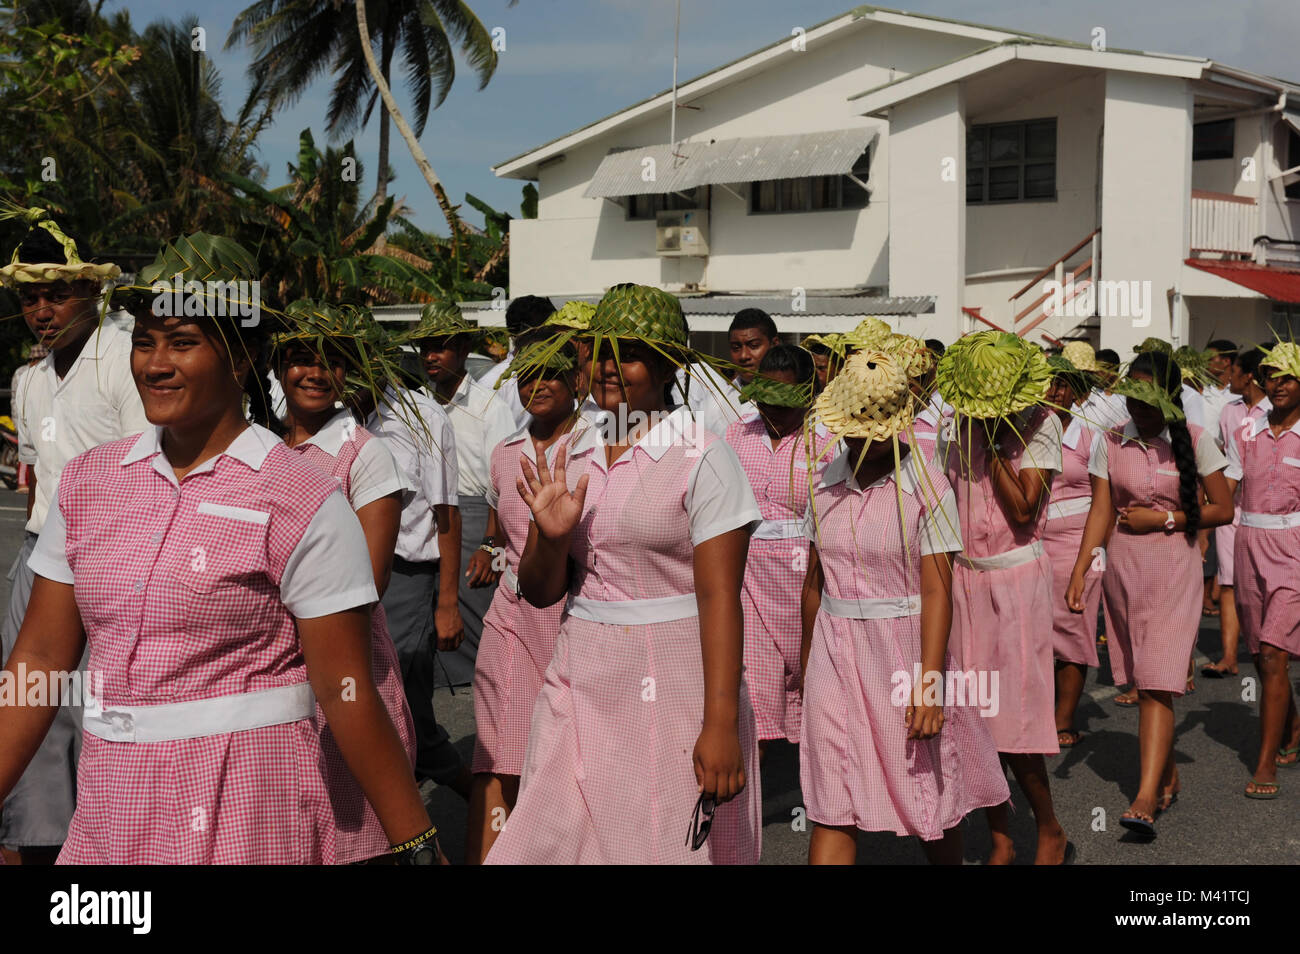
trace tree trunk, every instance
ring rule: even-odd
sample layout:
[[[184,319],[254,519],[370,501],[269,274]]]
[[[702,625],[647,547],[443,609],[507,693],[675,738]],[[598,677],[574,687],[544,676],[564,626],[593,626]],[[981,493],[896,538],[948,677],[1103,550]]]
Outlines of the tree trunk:
[[[364,0],[354,2],[363,55],[388,113],[408,147],[421,173],[432,190],[449,224],[453,241],[458,239],[463,227],[448,200],[439,178],[398,106],[374,56],[370,38]]]

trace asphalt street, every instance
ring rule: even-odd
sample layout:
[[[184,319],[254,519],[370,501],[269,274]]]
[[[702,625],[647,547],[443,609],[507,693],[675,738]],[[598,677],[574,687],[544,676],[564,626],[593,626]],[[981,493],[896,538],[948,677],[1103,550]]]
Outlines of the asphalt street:
[[[1138,768],[1137,711],[1113,705],[1114,690],[1104,652],[1101,672],[1090,671],[1078,723],[1085,736],[1078,746],[1048,760],[1052,789],[1059,816],[1076,848],[1078,864],[1293,864],[1300,860],[1300,770],[1280,771],[1281,795],[1274,801],[1247,800],[1243,795],[1257,749],[1257,703],[1242,699],[1256,672],[1247,657],[1240,659],[1240,677],[1220,680],[1196,678],[1197,692],[1176,701],[1176,749],[1183,791],[1173,809],[1157,819],[1158,836],[1152,843],[1138,842],[1117,824],[1136,791]],[[809,834],[803,825],[796,748],[782,743],[771,746],[762,770],[764,821],[762,861],[766,864],[804,864]],[[437,691],[434,708],[466,762],[470,759],[474,738],[472,694],[468,688]],[[449,789],[435,788],[428,796],[428,805],[440,829],[443,848],[458,863],[464,850],[465,803]],[[924,864],[917,841],[873,832],[860,837],[859,861],[866,864]],[[0,490],[0,566],[9,568],[21,543],[26,498]],[[1032,863],[1035,825],[1014,783],[1010,784],[1015,806],[1012,823],[1019,863]],[[964,823],[966,861],[979,864],[989,850],[988,829],[978,812]],[[1196,667],[1218,655],[1217,620],[1206,618],[1199,635]],[[9,590],[5,584],[0,601],[7,607]]]

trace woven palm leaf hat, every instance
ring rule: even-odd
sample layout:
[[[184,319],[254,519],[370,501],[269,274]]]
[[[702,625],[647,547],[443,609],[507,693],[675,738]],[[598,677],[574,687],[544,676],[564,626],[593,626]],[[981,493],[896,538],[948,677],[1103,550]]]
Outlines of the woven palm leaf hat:
[[[946,349],[937,366],[936,386],[944,400],[963,416],[985,420],[1008,418],[1031,406],[1043,403],[1052,379],[1053,371],[1043,350],[1015,334],[990,329],[965,336]]]
[[[858,438],[874,442],[888,440],[908,428],[912,420],[912,394],[905,368],[896,355],[882,351],[859,351],[849,356],[841,370],[816,399],[810,419],[820,423],[836,438]]]
[[[740,391],[740,401],[779,407],[798,408],[807,408],[812,404],[814,390],[813,379],[800,383],[790,383],[776,380],[758,371]]]
[[[596,311],[597,305],[585,301],[577,300],[570,300],[543,322],[543,327],[555,327],[585,332],[590,330],[592,318]]]
[[[9,263],[0,268],[0,282],[9,287],[25,284],[88,280],[102,283],[117,278],[122,272],[116,264],[98,264],[82,261],[76,240],[64,232],[46,209],[38,207],[26,208],[7,201],[0,201],[0,219],[19,219],[28,226],[28,237],[35,230],[44,230],[62,249],[62,261],[34,262],[21,261],[22,248],[26,237],[15,248]]]
[[[843,336],[844,346],[847,352],[866,350],[878,350],[883,349],[893,332],[890,326],[884,321],[878,318],[869,316],[863,319],[854,329]]]
[[[1285,340],[1280,340],[1264,353],[1259,366],[1265,377],[1272,378],[1290,376],[1300,379],[1300,345],[1293,341]]]
[[[1136,379],[1131,377],[1131,369],[1108,385],[1112,393],[1140,401],[1160,410],[1166,423],[1186,420],[1185,412],[1174,401],[1172,396],[1160,385],[1153,380]],[[1161,347],[1147,350],[1165,351]]]
[[[1214,356],[1214,352],[1197,350],[1188,346],[1182,346],[1173,351],[1172,357],[1179,367],[1182,380],[1204,386],[1210,383],[1214,380],[1209,372],[1209,361]]]
[[[495,388],[499,389],[505,381],[515,378],[555,378],[576,370],[577,366],[577,358],[572,348],[564,344],[557,347],[554,339],[547,338],[530,341],[521,348],[495,384]]]
[[[400,344],[413,344],[426,339],[448,338],[465,335],[477,340],[482,334],[476,320],[466,319],[458,305],[451,300],[437,300],[423,306],[419,320],[411,328],[399,336]]]
[[[257,313],[244,317],[246,328],[259,326],[265,310],[255,292],[259,271],[255,257],[240,244],[226,237],[197,232],[166,242],[152,263],[142,268],[133,282],[116,286],[111,293],[113,303],[133,312],[147,306],[157,314],[236,318],[241,310]],[[167,299],[178,289],[182,292],[180,303]],[[274,318],[283,317],[267,311]]]
[[[272,349],[279,356],[296,345],[303,346],[326,363],[332,352],[343,356],[345,364],[344,399],[362,392],[380,394],[386,383],[402,381],[401,348],[366,308],[352,305],[338,305],[303,299],[290,303],[285,312],[287,328],[273,336]]]
[[[820,344],[829,350],[834,357],[842,360],[845,355],[845,335],[840,333],[827,333],[825,334],[809,334],[802,339],[801,345],[806,349],[811,345]]]
[[[1095,352],[1091,344],[1086,341],[1076,340],[1065,343],[1060,356],[1070,363],[1078,371],[1088,373],[1096,373],[1103,370],[1097,360]]]
[[[1153,351],[1159,351],[1169,356],[1173,356],[1173,347],[1171,343],[1165,340],[1154,337],[1147,337],[1139,344],[1134,349],[1135,353],[1140,354]]]

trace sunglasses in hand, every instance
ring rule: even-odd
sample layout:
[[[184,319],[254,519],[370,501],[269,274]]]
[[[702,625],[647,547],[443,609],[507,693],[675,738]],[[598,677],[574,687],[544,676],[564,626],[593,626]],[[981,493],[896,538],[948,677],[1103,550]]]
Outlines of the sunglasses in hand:
[[[697,851],[703,846],[708,837],[717,805],[716,801],[713,797],[701,792],[693,812],[686,844],[690,846],[692,851]]]

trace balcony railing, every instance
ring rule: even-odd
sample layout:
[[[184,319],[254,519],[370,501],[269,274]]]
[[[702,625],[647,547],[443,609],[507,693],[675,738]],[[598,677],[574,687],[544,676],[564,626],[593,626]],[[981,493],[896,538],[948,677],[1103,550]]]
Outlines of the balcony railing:
[[[1191,190],[1191,221],[1190,252],[1196,253],[1222,254],[1237,257],[1250,257],[1253,253],[1253,241],[1261,232],[1256,198],[1198,190]]]

